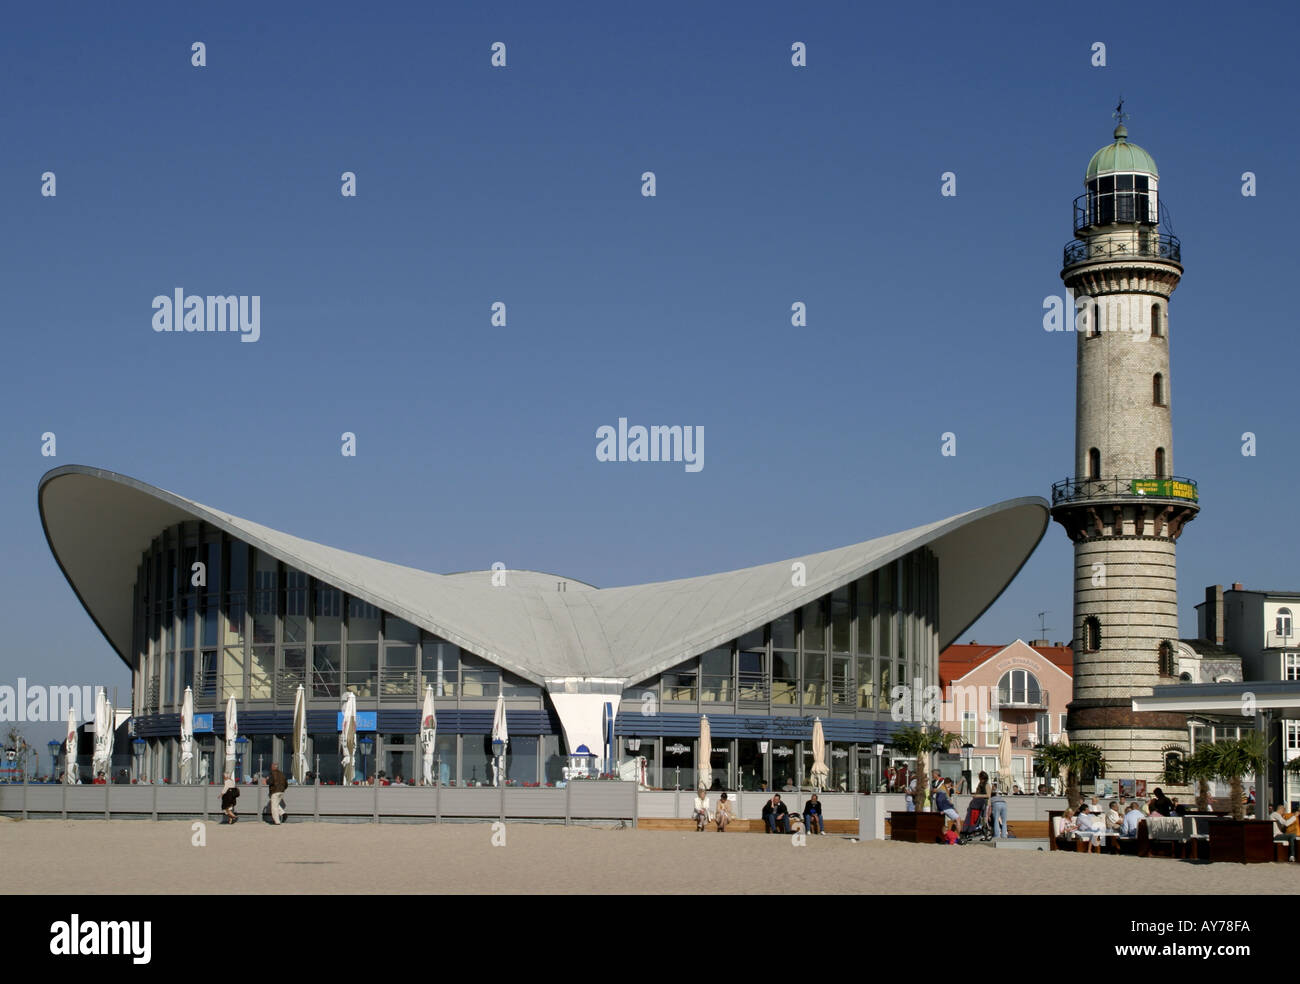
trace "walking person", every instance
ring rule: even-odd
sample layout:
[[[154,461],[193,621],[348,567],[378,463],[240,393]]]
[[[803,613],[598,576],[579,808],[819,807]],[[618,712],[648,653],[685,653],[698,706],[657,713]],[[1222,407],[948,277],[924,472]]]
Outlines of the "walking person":
[[[224,817],[223,823],[230,824],[237,823],[238,817],[234,808],[239,796],[239,789],[229,777],[224,783],[220,802]]]
[[[268,784],[270,795],[270,807],[271,822],[275,825],[280,825],[285,811],[283,804],[283,795],[287,788],[287,780],[277,763],[272,763]]]

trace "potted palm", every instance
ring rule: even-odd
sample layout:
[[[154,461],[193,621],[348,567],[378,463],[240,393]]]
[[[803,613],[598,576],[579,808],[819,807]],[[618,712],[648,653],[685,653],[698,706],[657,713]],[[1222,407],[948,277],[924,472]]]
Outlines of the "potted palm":
[[[1216,777],[1213,746],[1208,744],[1200,744],[1194,753],[1183,761],[1183,772],[1187,780],[1197,782],[1196,812],[1201,813],[1210,812],[1210,793],[1209,782]]]
[[[1232,819],[1212,820],[1209,825],[1210,858],[1215,861],[1232,861],[1240,863],[1268,862],[1273,859],[1273,833],[1271,820],[1245,819],[1243,788],[1243,777],[1261,771],[1267,750],[1266,742],[1258,732],[1248,732],[1238,738],[1218,741],[1206,748],[1214,776],[1229,783]]]
[[[890,832],[893,840],[932,844],[942,832],[943,821],[941,815],[925,812],[924,808],[928,800],[928,781],[926,766],[930,755],[945,751],[960,742],[960,735],[922,727],[908,727],[899,730],[891,738],[891,746],[905,757],[915,758],[917,765],[917,793],[915,799],[915,812],[891,811]]]
[[[1065,792],[1068,806],[1072,809],[1077,809],[1082,801],[1081,783],[1085,776],[1103,776],[1106,765],[1102,751],[1099,746],[1085,741],[1072,744],[1058,743],[1040,744],[1035,747],[1036,758],[1048,775],[1057,775],[1063,767],[1066,771],[1066,787]]]

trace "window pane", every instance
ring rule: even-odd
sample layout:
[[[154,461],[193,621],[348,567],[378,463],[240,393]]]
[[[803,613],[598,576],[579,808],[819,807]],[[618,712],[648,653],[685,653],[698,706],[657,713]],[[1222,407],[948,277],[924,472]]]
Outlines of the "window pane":
[[[340,697],[340,645],[335,643],[313,645],[312,694],[317,697],[334,698]]]
[[[772,700],[773,704],[791,705],[797,702],[796,696],[798,683],[797,658],[795,653],[774,652],[772,656],[773,669],[772,684]]]
[[[833,592],[831,598],[831,621],[832,651],[837,652],[850,652],[851,611],[850,606],[849,589],[845,587]]]
[[[792,650],[797,647],[795,623],[795,613],[789,613],[782,616],[771,623],[771,633],[772,645],[774,649],[783,649]]]
[[[461,674],[462,698],[484,697],[496,698],[500,684],[500,671],[498,667],[462,650],[460,655],[461,665]]]
[[[860,578],[856,585],[856,652],[863,654],[869,654],[873,653],[872,642],[873,586],[874,576]]]
[[[454,697],[457,692],[459,669],[459,648],[453,644],[434,636],[426,634],[422,646],[422,673],[425,685],[433,685],[435,697]]]
[[[417,627],[404,620],[387,614],[384,618],[384,635],[385,641],[400,641],[413,644],[419,639],[420,631]]]
[[[378,664],[378,647],[376,643],[349,643],[347,649],[346,690],[354,692],[359,698],[374,697],[377,686]]]
[[[802,612],[803,646],[804,650],[825,651],[825,634],[826,624],[824,599],[819,599],[803,607]]]
[[[380,609],[358,598],[348,596],[348,622],[349,642],[356,640],[377,640],[379,635]]]
[[[253,650],[249,687],[249,699],[266,700],[271,698],[272,694],[271,687],[274,669],[275,646],[256,646]]]
[[[316,642],[341,642],[342,604],[342,593],[335,588],[318,587],[315,594],[314,630]]]
[[[803,656],[803,699],[804,703],[823,707],[826,703],[826,655],[821,653],[810,653]]]

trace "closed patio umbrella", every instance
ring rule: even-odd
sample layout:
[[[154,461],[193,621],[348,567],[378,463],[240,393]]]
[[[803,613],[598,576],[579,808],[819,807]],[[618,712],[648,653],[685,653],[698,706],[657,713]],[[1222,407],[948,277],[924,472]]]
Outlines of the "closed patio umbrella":
[[[343,699],[343,718],[340,733],[340,765],[343,783],[348,786],[354,781],[357,746],[356,717],[356,694],[349,691]]]
[[[813,763],[811,769],[811,782],[814,790],[821,793],[829,783],[829,769],[826,762],[826,745],[822,723],[819,717],[814,719],[812,739]]]
[[[307,739],[305,699],[305,692],[303,684],[299,684],[296,692],[293,719],[293,750],[292,775],[296,783],[300,785],[306,783],[307,761]]]
[[[236,755],[238,732],[236,700],[233,696],[228,699],[225,717],[225,748],[224,777],[237,782],[237,760]]]
[[[432,685],[426,685],[426,689],[421,718],[420,740],[422,753],[423,784],[427,786],[433,785],[433,778],[434,760],[436,749],[436,719],[434,701],[434,694]]]
[[[181,715],[181,782],[188,784],[192,782],[193,762],[193,729],[194,725],[193,696],[191,687],[187,686],[184,692]]]
[[[99,688],[96,698],[95,717],[95,737],[92,767],[93,777],[97,777],[102,772],[107,776],[111,766],[112,729],[112,708],[109,702],[104,688]]]
[[[1008,794],[1012,791],[1014,780],[1012,773],[1012,746],[1009,732],[1004,726],[997,749],[998,771],[998,781],[1000,789],[1004,794]]]
[[[80,780],[76,762],[77,750],[77,730],[75,713],[70,707],[67,723],[67,729],[65,743],[65,759],[64,784],[77,784]]]
[[[494,767],[497,769],[494,785],[501,785],[505,779],[504,772],[504,748],[508,740],[508,735],[505,706],[503,693],[499,691],[492,729],[492,742],[501,741],[503,750],[499,765]]]
[[[713,780],[711,764],[711,729],[706,715],[701,715],[699,749],[697,767],[697,787],[707,790],[711,788]]]

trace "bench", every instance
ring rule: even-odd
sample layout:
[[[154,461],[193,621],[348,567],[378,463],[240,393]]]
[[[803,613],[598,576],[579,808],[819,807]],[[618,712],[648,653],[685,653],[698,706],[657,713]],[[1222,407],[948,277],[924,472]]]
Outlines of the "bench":
[[[638,818],[637,829],[650,830],[681,831],[696,832],[696,825],[694,820],[687,818]],[[856,836],[859,830],[858,821],[854,819],[844,819],[840,820],[828,819],[825,823],[827,834]],[[765,833],[765,825],[761,819],[733,819],[727,825],[727,832]],[[705,829],[709,832],[716,832],[716,825],[711,822]]]

